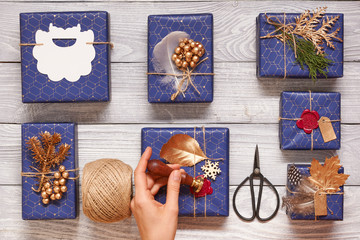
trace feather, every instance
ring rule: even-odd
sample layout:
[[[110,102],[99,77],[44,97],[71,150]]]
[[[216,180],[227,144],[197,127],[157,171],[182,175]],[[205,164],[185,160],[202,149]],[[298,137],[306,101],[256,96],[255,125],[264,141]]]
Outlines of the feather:
[[[171,57],[174,52],[174,50],[178,45],[180,39],[188,38],[190,35],[185,32],[179,31],[175,31],[170,33],[162,39],[159,43],[154,46],[153,54],[152,63],[156,72],[167,73],[178,74],[182,74],[176,67],[173,63]],[[178,81],[177,77],[171,76],[164,76],[161,80],[163,84],[168,84],[172,82],[174,90],[178,88],[179,81]]]
[[[312,214],[315,212],[314,205],[314,194],[316,193],[317,189],[315,185],[306,177],[301,180],[299,185],[296,187],[294,192],[290,192],[294,194],[292,194],[285,197],[283,197],[283,202],[282,206],[286,208],[288,214],[292,214],[292,213],[305,216],[308,215]]]

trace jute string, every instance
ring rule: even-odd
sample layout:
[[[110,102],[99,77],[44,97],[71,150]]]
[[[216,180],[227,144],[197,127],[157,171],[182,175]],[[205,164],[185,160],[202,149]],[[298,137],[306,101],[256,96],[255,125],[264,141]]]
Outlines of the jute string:
[[[98,45],[102,44],[106,44],[110,45],[110,46],[112,50],[114,48],[114,44],[111,42],[86,42],[86,44]],[[20,43],[19,46],[41,46],[45,44],[42,43]]]
[[[286,24],[286,13],[283,13],[283,20],[282,24],[278,17],[275,16],[278,22],[273,21],[272,19],[265,14],[266,20],[267,18],[267,23],[272,25],[276,27],[276,29],[270,33],[269,33],[265,36],[263,36],[259,37],[263,39],[266,38],[276,38],[283,42],[283,49],[284,69],[284,78],[282,79],[286,79],[287,73],[286,52],[286,40],[287,38],[286,33],[287,33],[291,34],[293,43],[294,45],[294,50],[295,58],[297,58],[296,45],[295,37],[294,36],[292,24],[293,25],[296,23],[290,23]],[[277,32],[282,30],[284,32],[281,34],[273,35]]]
[[[96,222],[102,222],[107,223],[116,222],[131,216],[130,204],[132,192],[132,168],[128,165],[117,159],[100,159],[86,164],[83,170],[82,181],[82,198],[83,212],[87,217]]]
[[[147,75],[161,75],[178,77],[182,77],[182,78],[179,83],[177,88],[177,92],[173,94],[172,93],[171,100],[174,101],[180,93],[184,94],[187,90],[190,84],[195,89],[198,94],[200,94],[200,93],[194,84],[192,79],[191,76],[202,75],[216,75],[213,73],[194,73],[195,68],[208,59],[208,57],[207,57],[197,63],[191,70],[188,68],[181,73],[182,74],[166,73],[147,73]],[[186,84],[184,88],[182,87],[185,81],[186,81]]]
[[[279,117],[279,122],[280,120],[284,120],[297,121],[302,119],[300,118],[285,118]],[[309,93],[310,99],[309,97],[310,105],[310,109],[308,110],[312,111],[312,99],[313,101],[312,94],[312,93],[309,89]],[[313,150],[314,141],[313,134],[313,130],[311,133],[311,149],[309,150]],[[339,122],[342,120],[340,119],[336,120],[322,120],[325,122]]]
[[[52,175],[58,171],[43,172],[36,168],[32,166],[29,167],[33,169],[37,172],[21,172],[21,176],[26,177],[36,178],[40,178],[39,185],[37,189],[36,190],[33,186],[31,189],[35,192],[40,192],[42,187],[43,187],[44,182],[48,179],[52,179],[55,177]],[[69,177],[66,179],[71,180],[75,180],[79,178],[79,175],[75,176],[77,177]],[[66,170],[68,172],[75,172],[79,170],[79,168],[74,169]]]

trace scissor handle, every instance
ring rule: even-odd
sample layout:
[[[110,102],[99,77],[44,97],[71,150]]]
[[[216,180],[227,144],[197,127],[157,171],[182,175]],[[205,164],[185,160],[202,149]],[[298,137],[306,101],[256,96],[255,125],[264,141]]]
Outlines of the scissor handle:
[[[255,203],[254,188],[252,187],[251,186],[253,186],[253,174],[251,174],[250,177],[245,178],[236,189],[234,193],[233,200],[233,207],[236,214],[240,219],[247,221],[251,221],[255,218],[256,214],[255,207]],[[248,218],[241,215],[238,211],[236,205],[236,198],[237,194],[241,187],[245,184],[248,179],[250,183],[250,189],[252,206],[253,211],[252,216]]]
[[[269,180],[260,173],[258,176],[260,179],[260,184],[258,196],[257,206],[255,210],[256,214],[256,217],[261,221],[266,221],[270,220],[277,214],[280,204],[280,198],[277,190],[276,189]],[[259,214],[260,209],[261,201],[263,186],[264,181],[268,184],[267,186],[271,188],[275,194],[277,199],[277,203],[275,211],[268,217],[264,218],[261,218]],[[253,192],[253,186],[251,186]],[[252,182],[251,180],[250,182]]]
[[[258,195],[258,200],[255,208],[255,197],[253,180],[254,178],[254,174],[252,174],[248,177],[244,179],[244,180],[236,189],[234,193],[233,200],[233,207],[235,212],[237,216],[243,220],[248,221],[252,221],[255,217],[259,219],[261,221],[267,221],[271,219],[277,214],[280,204],[280,198],[278,193],[276,189],[267,178],[266,178],[260,173],[255,175],[257,176],[256,177],[260,178],[260,183]],[[248,218],[241,215],[238,211],[236,205],[236,198],[237,194],[241,187],[245,184],[247,180],[249,180],[250,186],[251,199],[252,203],[252,208],[253,212],[252,216]],[[277,205],[275,210],[269,217],[263,218],[259,217],[259,212],[261,204],[262,193],[264,182],[265,181],[271,189],[275,192],[277,200]]]

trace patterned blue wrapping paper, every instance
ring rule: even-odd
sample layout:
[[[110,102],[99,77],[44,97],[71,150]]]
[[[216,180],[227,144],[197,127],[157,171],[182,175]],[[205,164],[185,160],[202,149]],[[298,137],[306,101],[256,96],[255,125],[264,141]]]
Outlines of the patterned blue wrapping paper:
[[[57,82],[50,80],[47,74],[43,74],[38,71],[37,61],[33,55],[34,46],[21,46],[22,95],[22,100],[24,103],[43,102],[72,102],[95,101],[109,101],[110,75],[110,48],[108,44],[93,44],[96,53],[95,57],[91,62],[92,68],[90,74],[81,76],[79,80],[75,82],[70,82],[64,78]],[[36,43],[35,35],[38,30],[49,32],[49,24],[51,23],[56,27],[65,29],[74,27],[80,24],[82,32],[89,30],[94,31],[94,42],[109,42],[109,34],[108,13],[103,11],[96,11],[92,12],[55,12],[33,13],[20,13],[20,31],[21,43],[25,44],[32,43]],[[75,41],[71,40],[53,39],[53,42],[59,47],[69,47],[73,45]]]
[[[280,145],[282,150],[311,150],[311,134],[306,133],[301,129],[296,126],[296,120],[287,120],[281,119],[279,123],[280,137]],[[302,113],[306,109],[310,109],[310,92],[282,92],[280,103],[280,117],[293,119],[300,118]],[[331,120],[341,120],[340,107],[341,109],[341,97],[340,93],[334,92],[323,93],[317,92],[311,92],[312,101],[311,102],[312,109],[318,112],[321,118],[323,116],[327,117]],[[313,150],[328,149],[335,150],[340,149],[341,131],[341,123],[339,122],[331,122],[336,135],[337,139],[331,141],[326,143],[324,141],[319,128],[313,130]]]
[[[32,187],[36,188],[35,184],[37,184],[36,178],[28,177],[22,177],[22,218],[25,220],[52,219],[71,219],[76,218],[77,212],[77,203],[76,180],[68,180],[66,184],[68,189],[66,193],[64,193],[62,199],[58,200],[52,201],[47,205],[43,205],[41,194],[35,192],[30,188]],[[57,145],[57,149],[62,144],[66,143],[70,145],[69,156],[63,161],[62,165],[64,165],[67,170],[75,169],[77,167],[76,156],[76,149],[75,123],[26,123],[22,125],[22,172],[34,172],[34,170],[29,167],[33,165],[34,159],[32,158],[31,151],[27,149],[26,140],[34,136],[39,137],[41,132],[47,131],[51,134],[57,133],[61,133],[62,141]],[[72,177],[76,176],[75,172],[69,172],[69,176]]]
[[[327,197],[327,208],[328,206],[327,215],[325,216],[318,216],[317,219],[322,220],[343,220],[343,200],[344,186],[341,186],[340,189],[339,193],[342,193],[340,194],[328,194]],[[309,170],[310,164],[294,164],[296,166],[299,170],[301,174],[306,176],[310,176],[310,172]],[[293,220],[312,220],[316,219],[314,214],[304,216],[304,215],[291,214],[290,217]],[[287,185],[291,191],[295,191],[295,187],[294,186],[290,184],[289,179]],[[337,173],[344,173],[344,170],[342,166]],[[289,169],[293,164],[292,164],[288,164],[287,169]],[[289,195],[293,195],[292,193],[288,192],[286,193]]]
[[[213,14],[190,14],[188,15],[150,15],[148,18],[148,72],[151,73],[155,72],[153,65],[151,60],[153,56],[153,50],[156,44],[160,42],[165,36],[174,31],[183,31],[189,34],[191,39],[193,39],[202,43],[206,51],[204,55],[201,59],[208,57],[208,59],[202,63],[195,69],[194,73],[213,73]],[[190,85],[185,93],[185,97],[180,93],[175,100],[171,102],[171,95],[177,91],[171,84],[165,84],[161,81],[164,76],[160,75],[148,75],[148,101],[151,103],[186,102],[213,102],[213,75],[202,75],[192,76],[193,83],[199,91],[200,95],[196,92],[196,90]],[[181,81],[181,76],[177,78]]]
[[[274,31],[275,27],[267,23],[266,18],[264,13],[260,13],[256,20],[257,28],[257,35],[256,39],[257,43],[257,76],[260,78],[272,78],[270,77],[280,78],[284,78],[284,56],[283,43],[279,40],[275,38],[260,39],[261,36],[264,36]],[[338,78],[343,76],[343,42],[334,39],[335,50],[328,47],[326,47],[326,43],[324,43],[326,57],[334,62],[328,66],[327,78]],[[294,51],[286,44],[286,77],[293,78],[309,78],[309,72],[306,64],[303,71],[300,66],[296,61]],[[329,17],[340,16],[340,17],[331,29],[330,32],[334,31],[339,27],[342,29],[337,33],[339,38],[344,39],[344,34],[343,14],[337,13],[326,13],[324,18]],[[286,13],[286,23],[295,22],[295,17],[301,16],[300,14]],[[284,13],[267,13],[267,16],[276,16],[282,23],[284,19]],[[317,78],[324,78],[325,76],[318,75]]]
[[[195,200],[195,216],[200,217],[204,217],[206,212],[206,216],[229,216],[229,130],[226,128],[205,128],[206,154],[209,158],[222,158],[225,160],[219,160],[219,168],[221,169],[221,173],[217,176],[215,181],[210,179],[213,190],[212,194],[205,197],[197,198]],[[153,148],[153,153],[151,159],[160,159],[164,161],[166,160],[160,158],[159,154],[162,147],[174,134],[187,134],[192,137],[194,137],[194,128],[142,128],[142,153],[149,146]],[[182,185],[180,189],[179,202],[179,216],[194,216],[194,197],[190,191],[190,186]],[[204,153],[204,140],[202,128],[196,128],[195,133],[195,137]],[[166,200],[166,186],[161,188],[155,199],[164,204]],[[205,160],[195,165],[196,176],[204,174],[200,167],[204,165]],[[194,176],[194,167],[182,167],[189,175]],[[205,200],[206,202],[206,210],[205,207]]]

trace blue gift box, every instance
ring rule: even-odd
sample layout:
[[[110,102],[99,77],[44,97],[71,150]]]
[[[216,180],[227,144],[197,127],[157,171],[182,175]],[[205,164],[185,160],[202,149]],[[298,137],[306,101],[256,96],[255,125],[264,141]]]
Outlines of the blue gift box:
[[[50,219],[71,219],[76,218],[77,212],[77,203],[76,180],[68,180],[66,184],[68,189],[67,191],[60,200],[51,201],[48,205],[43,205],[41,194],[33,191],[32,187],[36,188],[38,183],[37,178],[22,176],[22,218],[25,220]],[[57,145],[57,149],[62,144],[66,143],[66,144],[70,145],[69,155],[62,163],[67,170],[77,169],[76,154],[76,150],[75,123],[26,123],[22,125],[22,172],[34,172],[31,166],[35,167],[31,151],[27,147],[26,140],[35,136],[39,138],[41,132],[47,131],[51,134],[57,133],[61,134],[61,142]],[[68,175],[71,177],[76,177],[76,172],[71,170]]]
[[[327,197],[327,208],[328,208],[326,216],[318,216],[317,219],[322,220],[343,220],[343,200],[344,186],[341,186],[340,189],[339,194],[329,194],[325,197]],[[307,176],[311,176],[310,175],[309,167],[312,165],[306,164],[288,164],[287,168],[289,171],[289,168],[293,165],[297,168],[299,169],[301,175]],[[293,220],[312,220],[316,219],[314,214],[308,215],[303,215],[291,214],[290,217]],[[290,191],[295,191],[295,186],[294,186],[290,184],[289,180],[288,179],[287,185]],[[343,167],[341,167],[338,172],[340,174],[344,173],[344,171]],[[293,193],[287,192],[288,196],[294,195],[293,194]]]
[[[285,73],[284,58],[284,44],[279,40],[275,38],[259,38],[274,31],[275,27],[267,22],[266,18],[264,13],[260,13],[256,20],[257,30],[257,35],[256,39],[257,43],[257,76],[260,78],[269,78],[273,77],[278,78],[283,78]],[[325,52],[327,58],[333,61],[329,66],[327,76],[329,78],[338,78],[343,76],[343,43],[335,39],[333,42],[335,49],[326,46],[326,43],[323,44]],[[309,73],[308,68],[305,64],[304,71],[296,61],[294,51],[287,45],[285,46],[286,58],[286,77],[293,78],[309,78]],[[327,13],[323,18],[338,16],[340,17],[335,23],[329,32],[334,32],[337,28],[341,28],[337,36],[342,39],[344,39],[343,31],[343,14],[337,13]],[[286,23],[295,23],[295,18],[300,16],[300,14],[286,13]],[[266,16],[279,19],[282,23],[284,20],[284,13],[267,13]],[[326,76],[318,75],[317,78],[323,78]]]
[[[340,93],[334,92],[282,92],[280,103],[280,120],[279,124],[280,136],[280,145],[283,150],[312,150],[328,149],[335,150],[340,149],[341,130],[340,99]],[[314,129],[311,134],[305,133],[303,129],[300,129],[297,125],[297,119],[301,118],[302,113],[306,109],[310,109],[315,111],[321,116],[327,117],[332,121],[331,123],[337,139],[325,143],[319,128]]]
[[[207,216],[229,216],[229,130],[226,128],[205,128],[205,140],[204,137],[204,133],[202,128],[142,128],[142,153],[149,145],[153,150],[152,159],[160,159],[160,151],[163,145],[175,134],[186,134],[196,139],[198,142],[201,148],[208,157],[214,159],[222,158],[224,160],[219,160],[219,168],[221,169],[221,173],[217,176],[215,180],[210,180],[213,193],[205,197],[195,198],[190,191],[189,186],[182,185],[180,189],[179,202],[179,215],[184,216],[196,216],[200,217]],[[155,199],[164,204],[166,200],[166,187],[163,187],[156,196]],[[203,175],[204,173],[201,169],[205,162],[204,160],[195,165],[195,176]],[[182,167],[189,175],[194,176],[194,166],[190,167]],[[205,141],[206,149],[204,149],[204,139]]]
[[[201,59],[208,57],[208,59],[195,68],[194,73],[213,73],[213,14],[190,14],[188,15],[150,15],[148,18],[148,73],[152,73],[156,72],[154,68],[153,60],[153,51],[155,46],[165,37],[170,33],[176,31],[182,31],[189,34],[189,38],[202,43],[205,49],[205,54]],[[173,84],[164,84],[163,80],[165,76],[161,75],[148,75],[148,102],[153,103],[184,102],[213,102],[213,75],[192,75],[191,78],[199,93],[190,85],[184,94],[185,95],[179,94],[173,102],[170,97],[177,91]],[[181,81],[182,77],[177,77],[178,81]]]
[[[103,11],[95,11],[91,12],[54,12],[32,13],[20,13],[21,60],[22,82],[22,100],[25,103],[44,102],[72,102],[95,101],[109,101],[109,90],[110,86],[109,79],[110,52],[109,39],[108,13]]]

